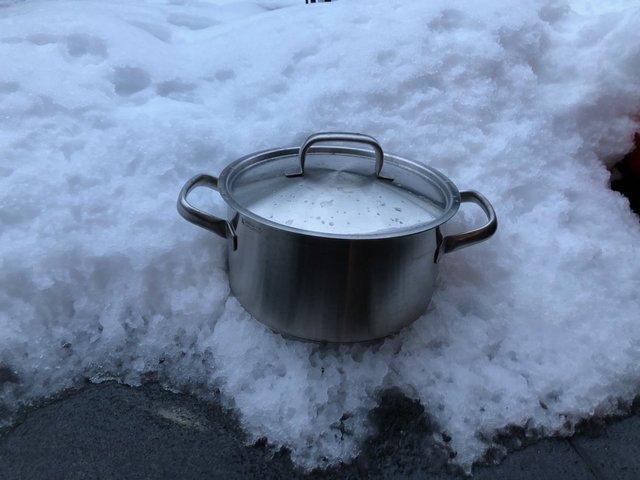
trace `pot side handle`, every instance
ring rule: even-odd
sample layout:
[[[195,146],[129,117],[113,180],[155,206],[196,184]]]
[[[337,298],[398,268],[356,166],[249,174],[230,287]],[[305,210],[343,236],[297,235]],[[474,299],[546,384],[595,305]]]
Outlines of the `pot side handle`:
[[[460,234],[445,236],[442,240],[439,250],[438,258],[443,254],[449,253],[472,245],[483,241],[491,237],[497,231],[497,220],[494,208],[486,198],[478,192],[474,191],[464,191],[460,193],[461,203],[470,202],[474,203],[481,207],[488,219],[486,224],[476,229]]]
[[[187,181],[180,192],[177,203],[177,209],[180,215],[188,221],[200,227],[210,231],[224,238],[232,238],[235,246],[236,240],[235,229],[227,220],[219,218],[194,207],[188,202],[187,198],[191,191],[198,187],[206,187],[218,191],[218,179],[213,176],[205,174],[199,174]]]

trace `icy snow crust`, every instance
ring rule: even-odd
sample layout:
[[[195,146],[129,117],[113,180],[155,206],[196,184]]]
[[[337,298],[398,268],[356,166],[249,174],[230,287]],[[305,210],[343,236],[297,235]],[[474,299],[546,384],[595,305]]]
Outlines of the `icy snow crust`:
[[[115,378],[134,386],[152,376],[170,388],[210,395],[219,388],[251,436],[291,448],[294,461],[306,468],[352,459],[369,430],[366,417],[382,388],[396,386],[417,399],[451,437],[457,463],[467,467],[487,449],[496,430],[513,424],[546,433],[569,432],[579,418],[608,413],[640,391],[640,226],[624,198],[609,190],[605,165],[629,150],[640,103],[640,3],[615,2],[609,11],[596,2],[582,3],[497,1],[480,8],[476,2],[373,0],[306,5],[300,0],[262,1],[84,1],[0,1],[0,364],[4,370],[0,406],[5,426],[18,406],[88,379]],[[377,138],[386,150],[439,168],[462,189],[475,188],[492,200],[500,219],[499,231],[490,241],[444,257],[430,311],[401,333],[378,345],[329,347],[286,340],[255,322],[229,293],[224,241],[180,219],[174,207],[181,185],[196,172],[219,173],[229,161],[261,149],[299,144],[310,133],[323,130],[364,132]],[[479,209],[466,206],[448,225],[452,233],[480,223]],[[223,202],[208,190],[198,198],[201,206],[224,213]]]

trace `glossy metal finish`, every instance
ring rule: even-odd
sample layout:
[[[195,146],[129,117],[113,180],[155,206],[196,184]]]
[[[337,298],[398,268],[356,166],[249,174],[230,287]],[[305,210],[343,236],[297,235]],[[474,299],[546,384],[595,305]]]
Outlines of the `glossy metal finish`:
[[[375,177],[387,180],[392,180],[381,175],[384,159],[384,154],[382,149],[378,142],[373,137],[363,134],[335,132],[326,132],[324,133],[319,133],[309,136],[300,148],[298,157],[300,166],[297,170],[286,172],[286,176],[291,177],[300,176],[304,175],[304,170],[307,154],[312,145],[323,142],[343,142],[362,143],[370,146],[374,149],[375,155]]]
[[[237,237],[234,228],[230,222],[224,219],[221,219],[194,207],[186,200],[191,191],[198,187],[206,187],[218,191],[218,179],[210,175],[203,174],[199,174],[190,179],[184,186],[180,192],[177,207],[178,211],[182,217],[192,223],[210,231],[224,238],[231,238],[233,246],[237,244]]]
[[[483,241],[492,236],[497,231],[497,220],[495,212],[492,206],[487,199],[483,195],[476,191],[462,191],[460,194],[461,203],[471,202],[476,204],[482,208],[487,217],[487,223],[481,227],[461,234],[447,236],[442,239],[439,255],[452,252],[472,245]]]
[[[396,332],[413,321],[425,312],[434,290],[438,262],[442,255],[484,240],[495,232],[497,225],[495,214],[489,202],[478,192],[458,192],[441,173],[433,177],[439,190],[449,195],[441,218],[425,227],[415,226],[393,234],[375,235],[323,235],[269,222],[238,205],[229,179],[241,169],[260,162],[271,163],[285,155],[297,160],[303,173],[305,156],[310,145],[308,140],[305,148],[272,150],[245,157],[229,165],[218,179],[209,175],[198,175],[187,182],[181,191],[178,201],[178,211],[187,220],[228,239],[228,255],[231,289],[243,306],[257,319],[277,332],[307,340],[334,342],[354,342],[375,340]],[[457,212],[460,201],[478,203],[489,218],[483,227],[461,234],[442,237],[439,227]],[[187,200],[189,193],[199,185],[218,190],[230,207],[228,219],[220,219],[193,207]],[[382,148],[371,137],[349,134],[328,134],[331,141],[354,141],[371,145],[369,138],[375,142],[375,174],[379,176],[383,163]],[[329,155],[346,152],[359,157],[372,158],[365,152],[332,147],[320,150]],[[408,166],[415,172],[428,169],[390,155],[397,168]],[[311,144],[328,140],[326,135],[310,136]]]
[[[253,316],[274,330],[295,337],[318,341],[341,342],[353,342],[377,339],[396,332],[426,311],[433,290],[437,267],[434,261],[434,253],[437,247],[435,231],[431,231],[416,235],[386,239],[360,240],[333,239],[296,234],[257,224],[241,216],[237,226],[238,250],[229,249],[229,265],[231,288],[238,299]]]

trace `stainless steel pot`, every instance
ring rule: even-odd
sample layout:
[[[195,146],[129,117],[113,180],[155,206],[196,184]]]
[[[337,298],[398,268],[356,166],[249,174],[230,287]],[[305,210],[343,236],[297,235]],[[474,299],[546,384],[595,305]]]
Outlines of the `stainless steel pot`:
[[[483,195],[474,191],[459,192],[456,186],[440,172],[424,165],[384,153],[376,140],[366,135],[347,133],[319,133],[309,137],[301,147],[282,148],[255,153],[234,161],[224,169],[218,178],[203,173],[186,182],[179,195],[177,210],[187,220],[227,239],[230,287],[240,302],[256,319],[282,334],[308,340],[334,342],[354,342],[374,340],[399,331],[425,312],[434,290],[438,262],[445,254],[487,239],[496,231],[497,221],[493,207]],[[460,202],[473,202],[482,207],[488,222],[481,227],[462,234],[443,236],[440,227],[458,212]],[[216,217],[191,205],[187,197],[197,187],[207,187],[218,191],[229,207],[227,219]],[[368,145],[373,150],[344,146],[343,141]]]

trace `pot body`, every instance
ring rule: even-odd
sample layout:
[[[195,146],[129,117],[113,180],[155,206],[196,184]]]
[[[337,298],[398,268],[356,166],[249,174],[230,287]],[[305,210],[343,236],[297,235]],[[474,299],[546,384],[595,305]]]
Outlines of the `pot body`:
[[[274,330],[289,336],[310,340],[336,342],[356,342],[373,340],[395,333],[425,312],[432,296],[437,271],[436,254],[438,247],[436,228],[417,234],[381,239],[337,239],[300,234],[257,223],[251,219],[235,214],[234,223],[238,242],[228,241],[228,258],[231,289],[240,302],[254,317]]]

